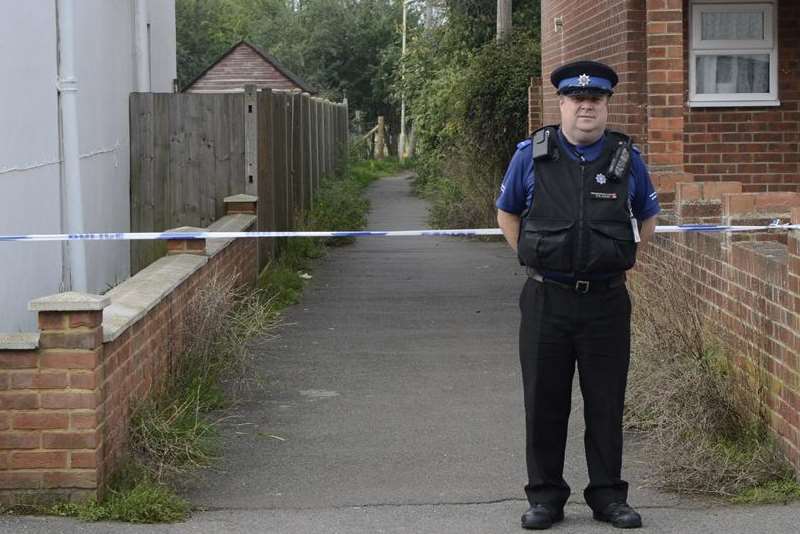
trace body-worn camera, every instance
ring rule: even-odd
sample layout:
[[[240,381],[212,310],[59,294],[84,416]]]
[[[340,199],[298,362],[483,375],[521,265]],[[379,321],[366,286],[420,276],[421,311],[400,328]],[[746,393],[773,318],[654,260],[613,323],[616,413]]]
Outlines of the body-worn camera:
[[[631,145],[630,141],[626,142],[620,141],[618,146],[614,153],[605,176],[612,181],[617,182],[627,176],[630,168],[631,158]]]

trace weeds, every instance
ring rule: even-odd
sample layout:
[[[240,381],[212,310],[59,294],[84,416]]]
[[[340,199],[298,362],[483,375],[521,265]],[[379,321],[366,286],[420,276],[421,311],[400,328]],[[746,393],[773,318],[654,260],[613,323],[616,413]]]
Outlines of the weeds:
[[[633,319],[633,356],[629,382],[625,420],[627,429],[646,430],[652,475],[646,482],[667,490],[692,494],[708,494],[751,501],[776,493],[775,484],[787,491],[780,493],[788,498],[797,496],[798,486],[786,489],[793,472],[775,445],[765,425],[759,402],[760,384],[755,387],[730,365],[721,345],[708,329],[709,311],[704,309],[695,292],[675,270],[665,266],[653,269],[647,280],[638,279],[630,286],[636,303]]]
[[[84,503],[64,503],[53,506],[49,511],[53,515],[74,517],[86,521],[121,521],[133,523],[149,523],[172,522],[184,520],[189,515],[190,507],[189,503],[174,494],[169,488],[146,479],[141,479],[134,486],[118,491],[112,490],[108,498],[102,504],[92,501]]]
[[[111,520],[143,523],[180,521],[189,515],[190,504],[175,494],[171,487],[180,477],[211,464],[217,456],[219,434],[216,428],[226,416],[220,410],[229,407],[242,391],[263,384],[247,346],[249,339],[267,334],[277,324],[278,310],[296,300],[303,289],[302,273],[310,269],[312,260],[324,254],[324,243],[317,239],[293,239],[286,242],[281,255],[261,275],[258,290],[239,289],[236,280],[213,276],[196,295],[184,318],[183,345],[172,363],[167,382],[157,394],[135,407],[132,414],[129,438],[131,453],[128,463],[119,470],[109,485],[109,493],[103,502],[66,503],[45,508],[37,507],[35,511],[75,517],[89,521]],[[310,229],[360,229],[365,225],[368,204],[361,196],[362,189],[379,176],[395,172],[399,166],[393,161],[366,161],[350,166],[343,176],[326,181],[304,227]]]
[[[130,433],[134,456],[141,464],[149,478],[160,484],[193,469],[209,465],[215,458],[218,419],[210,418],[210,413],[228,406],[228,399],[260,383],[251,352],[247,347],[248,340],[268,333],[276,322],[272,302],[259,291],[237,288],[236,280],[213,276],[197,294],[185,318],[183,337],[185,345],[180,357],[176,359],[173,372],[163,394],[140,404],[134,412]]]

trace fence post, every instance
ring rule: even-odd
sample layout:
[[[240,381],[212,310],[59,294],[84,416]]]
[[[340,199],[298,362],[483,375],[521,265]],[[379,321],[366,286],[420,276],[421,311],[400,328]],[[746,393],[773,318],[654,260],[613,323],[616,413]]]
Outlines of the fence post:
[[[385,121],[384,116],[378,116],[378,127],[375,136],[376,139],[375,144],[375,151],[374,155],[375,159],[381,160],[384,159],[385,140],[384,136],[385,134],[384,129],[385,125]]]
[[[305,196],[304,201],[307,209],[312,208],[315,194],[313,186],[313,172],[310,137],[312,129],[310,119],[310,93],[302,93],[301,98],[301,110],[302,132],[301,142],[303,158],[302,162],[303,176],[303,188]]]
[[[245,92],[244,113],[245,149],[245,193],[252,195],[257,195],[258,191],[257,176],[258,178],[258,130],[257,89],[255,85],[245,85]]]
[[[275,134],[273,117],[272,92],[269,88],[260,92],[258,96],[259,104],[258,110],[259,174],[258,184],[259,190],[257,196],[259,200],[257,207],[258,214],[257,231],[272,231],[276,229],[276,220],[274,207],[275,203],[275,180],[272,160],[274,159],[273,138]],[[274,255],[274,239],[258,239],[259,271],[263,268]]]
[[[292,171],[293,193],[293,228],[297,228],[297,223],[301,221],[307,206],[305,200],[306,196],[304,179],[303,174],[303,157],[302,136],[303,128],[301,112],[301,107],[302,98],[299,93],[294,93],[291,98],[292,102]]]

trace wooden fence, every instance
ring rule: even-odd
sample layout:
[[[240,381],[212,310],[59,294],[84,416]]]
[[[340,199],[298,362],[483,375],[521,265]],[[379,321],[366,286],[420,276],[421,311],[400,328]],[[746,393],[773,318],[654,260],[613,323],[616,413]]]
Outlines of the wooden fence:
[[[224,94],[169,94],[135,93],[130,98],[131,149],[131,232],[161,231],[182,226],[204,227],[224,214],[223,198],[232,194],[247,193],[259,196],[258,230],[293,230],[305,211],[312,205],[322,177],[333,173],[343,157],[348,135],[347,105],[334,103],[304,94],[262,90],[248,87],[244,93]],[[131,241],[131,274],[135,273],[165,253],[165,243],[156,241]],[[275,251],[275,240],[259,240],[259,267],[263,267]]]

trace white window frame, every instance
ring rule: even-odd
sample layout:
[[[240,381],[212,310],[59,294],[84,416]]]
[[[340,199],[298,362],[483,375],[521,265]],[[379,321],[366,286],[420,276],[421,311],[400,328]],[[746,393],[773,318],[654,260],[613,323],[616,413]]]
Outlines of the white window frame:
[[[689,25],[689,107],[779,106],[777,76],[778,78],[777,0],[750,1],[746,2],[733,0],[692,0],[690,4]],[[733,55],[769,55],[770,67],[770,82],[769,93],[708,93],[700,94],[696,93],[697,57],[705,55],[718,55],[722,52]],[[701,18],[703,13],[729,11],[733,9],[764,13],[765,27],[764,40],[741,41],[729,40],[701,41]]]

